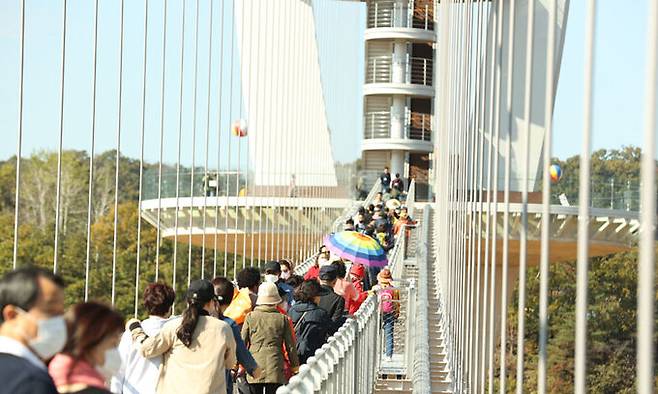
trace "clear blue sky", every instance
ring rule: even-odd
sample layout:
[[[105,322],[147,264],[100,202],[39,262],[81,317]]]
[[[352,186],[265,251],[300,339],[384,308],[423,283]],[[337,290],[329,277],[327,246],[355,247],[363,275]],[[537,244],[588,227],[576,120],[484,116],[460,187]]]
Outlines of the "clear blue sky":
[[[625,2],[599,2],[595,82],[597,100],[594,104],[594,148],[616,148],[626,145],[641,145],[643,84],[645,62],[646,0],[636,0]],[[320,62],[326,91],[327,115],[332,129],[334,157],[342,162],[359,157],[362,100],[364,4],[343,2],[340,9],[329,6],[330,0],[316,0],[317,33],[320,44]],[[61,40],[61,1],[51,0],[27,0],[24,155],[40,149],[57,149],[58,129]],[[64,143],[65,149],[88,149],[91,112],[91,62],[93,1],[70,2],[68,16]],[[581,1],[571,1],[565,47],[556,102],[554,154],[562,158],[579,153],[582,124],[582,89],[585,4]],[[103,0],[100,8],[98,76],[97,152],[113,148],[115,144],[117,103],[119,2]],[[17,118],[18,66],[18,0],[2,0],[0,4],[0,145],[0,160],[15,154]],[[143,1],[125,1],[126,11],[125,32],[122,152],[137,158],[141,105],[141,82],[143,23]],[[146,118],[146,160],[156,161],[158,157],[161,56],[162,7],[160,1],[150,1],[149,32],[151,36],[148,55],[147,101]],[[172,164],[176,158],[176,134],[178,125],[179,67],[181,1],[169,1],[168,17],[167,77],[165,99],[165,161]],[[219,73],[214,73],[208,85],[206,67],[199,68],[196,156],[197,166],[205,145],[206,101],[209,85],[211,103],[217,106]],[[183,127],[186,133],[191,133],[193,122],[192,99],[193,86],[194,30],[186,30],[186,52],[183,103]],[[234,91],[223,90],[222,122],[227,130],[229,119],[240,118],[239,68],[236,60],[233,66]],[[215,35],[225,35],[224,59],[230,58],[228,39],[232,33],[230,1],[215,4]],[[208,1],[201,0],[199,63],[207,66]],[[192,150],[191,138],[183,138],[183,162],[189,164]],[[186,23],[191,27],[195,17],[195,1],[188,1]],[[222,69],[223,81],[228,86],[232,66],[226,60]],[[212,54],[215,67],[219,67],[220,51],[217,45]],[[219,23],[221,10],[219,4],[225,4],[223,23]],[[211,124],[217,122],[217,110],[211,113]],[[217,143],[211,132],[210,145]]]
[[[323,82],[331,88],[325,90],[327,114],[335,143],[335,159],[350,162],[359,155],[361,127],[364,10],[365,4],[344,2],[335,7],[330,0],[314,0]],[[25,95],[23,156],[42,149],[57,149],[59,134],[58,128],[61,57],[62,1],[48,0],[28,0],[26,4]],[[222,86],[222,139],[229,133],[230,121],[246,117],[244,107],[240,107],[240,79],[238,47],[236,43],[232,57],[230,48],[231,36],[236,40],[231,1],[214,2],[213,79],[208,83],[208,58],[209,0],[201,0],[199,22],[199,62],[197,96],[197,120],[195,150],[195,165],[203,165],[207,111],[208,85],[211,104],[209,146],[215,147],[218,117],[220,73]],[[64,122],[64,149],[89,150],[90,144],[94,1],[75,1],[68,4]],[[96,153],[116,147],[119,55],[119,0],[104,0],[100,2],[97,89]],[[141,113],[144,22],[144,1],[125,1],[123,93],[121,151],[126,155],[139,158],[139,137]],[[3,138],[0,148],[0,160],[15,155],[18,118],[19,42],[19,0],[2,0],[0,5],[0,134]],[[162,66],[163,1],[149,1],[149,8],[145,132],[145,159],[153,163],[159,159],[160,86]],[[168,5],[165,99],[164,162],[176,163],[180,84],[180,43],[183,0],[170,1]],[[183,133],[181,152],[183,164],[190,165],[192,158],[193,109],[196,1],[187,1],[182,115]],[[226,168],[226,141],[223,140],[221,166]],[[215,167],[216,150],[210,150],[209,166]],[[220,55],[219,38],[223,33],[224,48]],[[333,27],[341,23],[346,25],[337,32]],[[246,156],[244,143],[241,162]],[[236,164],[234,152],[230,165]],[[220,69],[220,57],[224,63]]]

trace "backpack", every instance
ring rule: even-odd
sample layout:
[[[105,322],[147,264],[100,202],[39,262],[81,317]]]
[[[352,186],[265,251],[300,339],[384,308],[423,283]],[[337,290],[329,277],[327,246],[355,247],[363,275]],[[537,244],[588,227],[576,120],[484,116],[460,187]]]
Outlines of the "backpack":
[[[387,287],[380,290],[378,296],[380,303],[380,308],[382,313],[389,314],[397,314],[399,310],[399,304],[395,301],[399,300],[399,295],[398,290],[393,287]]]
[[[294,330],[297,342],[296,343],[298,356],[302,364],[306,363],[307,359],[315,354],[316,350],[322,346],[326,342],[328,325],[329,321],[327,316],[327,321],[323,323],[318,321],[311,316],[307,316],[308,311],[303,313],[300,318],[294,326]]]

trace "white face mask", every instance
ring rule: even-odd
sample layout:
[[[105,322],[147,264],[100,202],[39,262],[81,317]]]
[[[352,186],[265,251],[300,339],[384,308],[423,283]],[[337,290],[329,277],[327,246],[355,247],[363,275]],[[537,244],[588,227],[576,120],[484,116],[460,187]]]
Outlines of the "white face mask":
[[[319,267],[324,267],[322,266],[329,265],[331,261],[323,257],[321,257],[318,259],[318,263]]]
[[[274,283],[278,281],[279,277],[277,275],[269,274],[265,274],[264,277],[265,281],[268,282]]]
[[[50,318],[38,320],[24,310],[16,308],[22,313],[37,324],[37,337],[28,340],[29,347],[40,357],[45,360],[49,359],[64,348],[67,340],[67,330],[66,323],[62,315],[56,316]]]
[[[106,350],[104,356],[105,360],[102,366],[97,366],[97,369],[107,380],[118,373],[122,364],[122,360],[118,348],[114,347]]]
[[[283,272],[283,270],[281,274],[281,279],[285,280],[289,279],[291,275],[290,271]]]

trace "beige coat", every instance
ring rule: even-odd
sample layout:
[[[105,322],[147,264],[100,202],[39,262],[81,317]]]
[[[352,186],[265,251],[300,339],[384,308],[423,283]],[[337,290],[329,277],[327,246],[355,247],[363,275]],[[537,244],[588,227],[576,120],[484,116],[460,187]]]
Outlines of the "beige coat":
[[[284,363],[283,348],[284,344],[292,367],[295,371],[299,366],[299,361],[290,321],[287,316],[281,313],[273,306],[260,305],[246,316],[242,329],[242,338],[259,366],[263,369],[263,373],[259,380],[248,376],[248,383],[273,383],[283,384],[288,383],[283,373]]]
[[[188,348],[176,337],[176,332],[181,322],[180,318],[167,322],[156,336],[149,337],[142,342],[140,351],[143,356],[147,358],[163,355],[163,362],[160,368],[160,375],[157,387],[157,394],[177,393],[197,394],[226,393],[225,370],[234,366],[236,362],[236,345],[230,325],[216,318],[208,316],[200,316],[192,338],[192,345]],[[139,340],[141,329],[132,331],[133,337]]]

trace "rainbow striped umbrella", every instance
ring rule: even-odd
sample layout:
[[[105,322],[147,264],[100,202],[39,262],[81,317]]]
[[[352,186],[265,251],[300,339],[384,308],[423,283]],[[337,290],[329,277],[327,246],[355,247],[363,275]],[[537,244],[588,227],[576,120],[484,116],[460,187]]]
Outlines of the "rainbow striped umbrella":
[[[374,239],[366,235],[353,231],[344,231],[328,235],[324,239],[324,244],[332,253],[347,260],[367,266],[378,267],[385,267],[388,263],[386,253],[379,243]]]

